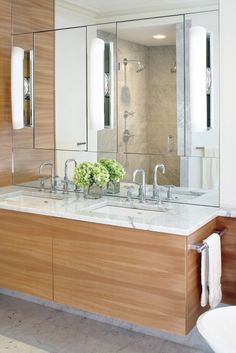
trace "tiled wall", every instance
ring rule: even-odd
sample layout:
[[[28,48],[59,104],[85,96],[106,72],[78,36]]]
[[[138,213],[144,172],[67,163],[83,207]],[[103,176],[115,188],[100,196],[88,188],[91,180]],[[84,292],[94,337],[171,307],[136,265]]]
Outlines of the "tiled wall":
[[[171,72],[176,62],[176,50],[175,46],[166,46],[150,47],[123,40],[118,40],[118,61],[120,64],[120,69],[118,75],[118,144],[119,160],[125,167],[127,171],[127,179],[131,181],[133,170],[138,167],[143,167],[147,172],[147,180],[151,183],[153,166],[157,163],[164,163],[167,167],[166,174],[163,178],[163,183],[179,185],[180,175],[180,163],[177,155],[177,141],[176,74]],[[137,63],[129,61],[127,67],[123,63],[124,58],[132,60],[138,60],[145,65],[145,69],[140,72],[136,72],[137,68]],[[124,141],[124,132],[127,128],[131,136],[128,141]],[[168,136],[171,136],[172,142],[171,148],[168,150]],[[135,113],[125,118],[125,111]],[[134,154],[122,156],[122,151]]]

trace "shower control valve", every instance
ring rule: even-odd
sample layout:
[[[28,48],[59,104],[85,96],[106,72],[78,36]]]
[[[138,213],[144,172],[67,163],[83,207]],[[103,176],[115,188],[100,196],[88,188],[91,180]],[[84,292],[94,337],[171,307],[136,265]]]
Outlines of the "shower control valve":
[[[125,129],[123,133],[123,140],[126,144],[128,142],[130,138],[135,136],[133,133],[132,135],[128,129]]]
[[[135,112],[134,111],[130,111],[130,112],[126,110],[124,112],[124,117],[125,119],[129,117],[130,116],[134,116]]]

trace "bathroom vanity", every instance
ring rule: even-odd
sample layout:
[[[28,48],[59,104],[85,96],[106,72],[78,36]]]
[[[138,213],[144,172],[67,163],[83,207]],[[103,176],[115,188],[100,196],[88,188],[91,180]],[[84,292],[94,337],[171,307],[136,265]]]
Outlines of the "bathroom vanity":
[[[182,335],[187,334],[195,324],[197,318],[203,310],[200,306],[200,254],[190,248],[191,244],[200,243],[217,228],[227,230],[222,240],[223,266],[222,286],[225,303],[234,303],[236,279],[234,267],[236,263],[235,238],[236,220],[214,206],[219,206],[219,77],[218,4],[202,8],[196,5],[185,10],[177,9],[173,12],[163,8],[156,18],[141,13],[125,19],[99,20],[95,18],[75,19],[75,10],[64,6],[63,1],[43,1],[39,8],[35,2],[12,0],[12,38],[9,31],[9,53],[6,62],[10,62],[10,45],[22,48],[27,59],[32,50],[34,59],[31,79],[34,83],[30,98],[32,107],[28,112],[34,114],[21,129],[5,134],[10,142],[7,162],[10,177],[13,169],[13,184],[29,187],[38,182],[39,166],[45,163],[51,167],[44,175],[45,179],[58,175],[61,181],[65,180],[64,166],[66,160],[73,158],[79,163],[85,161],[97,162],[102,158],[112,158],[120,162],[126,170],[126,183],[130,183],[134,169],[141,168],[146,172],[146,184],[153,185],[153,166],[164,163],[167,173],[158,173],[158,183],[169,188],[167,208],[166,212],[127,207],[121,198],[103,198],[101,206],[76,195],[51,195],[20,187],[11,187],[0,190],[0,287],[94,313],[106,317]],[[205,75],[207,68],[209,88],[204,84],[200,95],[207,104],[205,114],[199,114],[199,94],[195,112],[190,86],[195,82],[191,74],[197,71],[191,60],[192,31],[200,27],[204,30],[203,57],[208,59],[200,73]],[[91,94],[95,84],[91,73],[92,63],[96,66],[97,56],[93,54],[93,43],[102,42],[104,46],[104,62],[101,82],[105,81],[105,86]],[[93,129],[94,120],[91,111],[97,96],[104,100],[104,114],[100,114],[99,128]],[[203,117],[203,126],[196,128],[194,116]],[[161,41],[155,36],[160,33],[167,37]],[[68,178],[72,180],[73,170],[68,170]],[[193,203],[199,206],[179,204],[180,202]],[[119,202],[119,212],[112,212]]]
[[[191,244],[200,243],[216,229],[228,229],[222,240],[223,262],[223,283],[224,302],[233,303],[232,286],[236,286],[236,280],[233,267],[236,262],[235,248],[236,240],[233,232],[236,227],[236,220],[232,218],[217,217],[227,213],[216,208],[185,205],[169,205],[168,212],[158,212],[155,219],[145,221],[145,217],[112,216],[91,212],[91,205],[99,201],[87,201],[77,196],[58,199],[49,194],[37,198],[44,199],[45,208],[33,202],[36,193],[26,192],[16,188],[14,193],[0,196],[0,251],[2,255],[0,259],[0,287],[42,298],[86,311],[136,324],[182,335],[187,334],[194,326],[198,317],[205,309],[200,307],[200,255],[195,251],[190,249]],[[17,206],[13,201],[17,194],[18,198],[32,195],[32,205],[22,206],[22,200]]]

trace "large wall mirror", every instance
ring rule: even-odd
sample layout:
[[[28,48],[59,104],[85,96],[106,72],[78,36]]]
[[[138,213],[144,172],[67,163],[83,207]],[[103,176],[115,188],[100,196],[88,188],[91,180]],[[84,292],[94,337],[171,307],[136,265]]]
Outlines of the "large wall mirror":
[[[19,132],[14,135],[15,161],[15,182],[17,183],[18,168],[22,165],[18,161],[23,160],[24,148],[51,150],[55,151],[55,161],[57,173],[63,179],[65,160],[73,157],[79,162],[87,160],[94,162],[104,157],[117,159],[126,169],[125,182],[131,182],[134,169],[145,168],[147,184],[152,184],[154,164],[163,163],[167,172],[159,175],[159,183],[163,185],[174,185],[176,193],[185,192],[187,202],[218,206],[219,176],[219,110],[218,11],[210,11],[201,13],[145,19],[76,27],[34,34],[34,39],[30,38],[38,57],[44,59],[39,69],[36,59],[34,67],[36,75],[46,67],[49,73],[39,76],[41,100],[36,99],[34,127],[25,129],[23,143]],[[51,111],[39,109],[47,103],[47,92],[50,92]],[[46,91],[42,91],[45,82]],[[198,60],[193,60],[197,53]],[[18,42],[21,36],[16,37]],[[185,201],[179,197],[180,202]]]

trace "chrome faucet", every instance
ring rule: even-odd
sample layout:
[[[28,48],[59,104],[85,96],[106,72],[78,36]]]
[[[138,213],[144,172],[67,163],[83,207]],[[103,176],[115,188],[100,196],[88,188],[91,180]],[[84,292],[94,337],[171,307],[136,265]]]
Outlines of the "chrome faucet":
[[[153,198],[155,199],[157,197],[158,187],[159,187],[158,182],[157,174],[158,176],[158,170],[159,168],[162,172],[162,174],[165,174],[165,168],[164,164],[157,164],[154,166],[153,173]]]
[[[54,173],[54,164],[51,162],[45,162],[41,164],[39,168],[39,176],[43,175],[42,174],[42,171],[44,167],[46,167],[50,166],[51,168],[51,192],[56,192],[56,185]],[[45,191],[45,178],[40,178],[40,191],[43,192]]]
[[[127,190],[127,196],[126,201],[131,203],[133,200],[132,198],[133,194],[132,192],[134,188],[134,186],[130,185],[132,186],[125,186],[125,187]]]
[[[77,167],[77,163],[75,159],[67,159],[65,163],[64,181],[63,189],[63,193],[66,194],[68,194],[69,191],[68,190],[69,183],[68,172],[68,164],[71,162],[75,163],[74,164],[75,169]]]
[[[175,185],[165,185],[165,188],[167,188],[167,193],[166,200],[170,201],[173,200],[172,192],[172,188],[175,188]]]
[[[145,173],[144,169],[136,169],[133,174],[133,182],[139,185],[139,194],[140,202],[144,203],[146,198],[146,192],[145,177]],[[136,182],[136,175],[139,173],[143,174],[142,175],[142,182],[141,184],[137,183]]]

